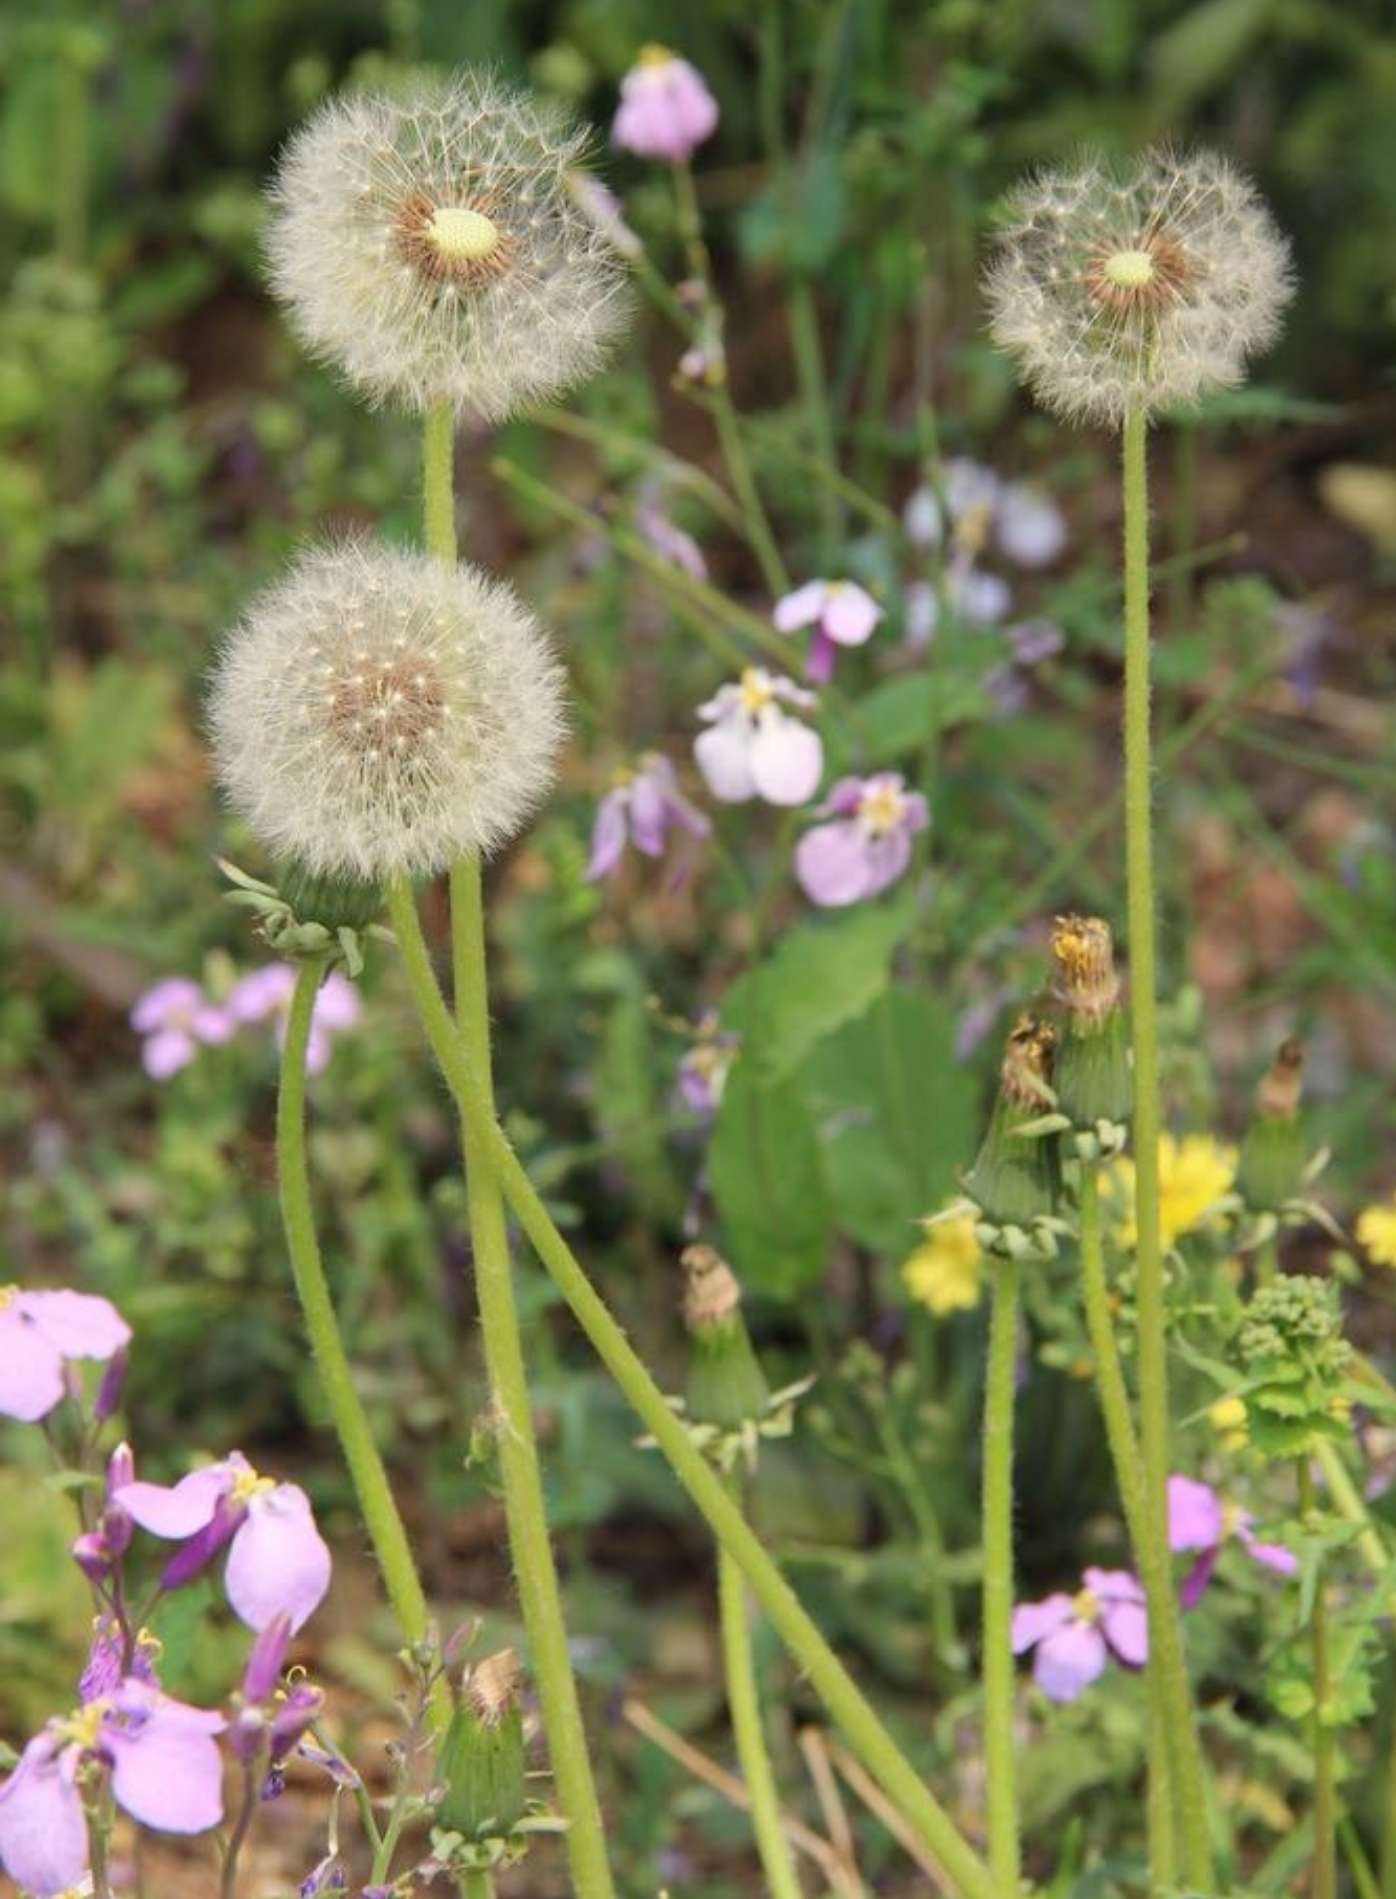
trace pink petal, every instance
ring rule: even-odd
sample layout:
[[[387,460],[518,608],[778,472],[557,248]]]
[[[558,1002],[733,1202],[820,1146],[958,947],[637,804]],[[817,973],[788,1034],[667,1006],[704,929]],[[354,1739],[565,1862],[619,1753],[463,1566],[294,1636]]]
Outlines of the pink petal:
[[[836,664],[837,648],[824,627],[820,625],[813,633],[806,657],[805,673],[807,678],[816,685],[826,685],[833,678]]]
[[[590,858],[586,874],[587,881],[597,881],[610,875],[622,860],[627,836],[626,815],[630,795],[625,788],[617,788],[604,796],[598,805],[593,827]]]
[[[1139,1581],[1131,1572],[1120,1570],[1108,1570],[1088,1566],[1083,1573],[1083,1585],[1103,1603],[1118,1602],[1145,1603],[1145,1593]]]
[[[1038,1643],[1034,1666],[1034,1677],[1049,1699],[1063,1703],[1072,1701],[1103,1672],[1107,1658],[1106,1643],[1099,1629],[1073,1619]]]
[[[223,1817],[222,1783],[223,1760],[205,1712],[162,1698],[155,1710],[126,1730],[116,1721],[107,1722],[103,1736],[112,1758],[112,1789],[119,1806],[141,1823],[161,1831],[194,1835],[218,1825]]]
[[[749,750],[749,766],[755,789],[770,804],[791,807],[805,803],[816,792],[823,769],[823,747],[818,732],[768,707],[763,713]]]
[[[55,1754],[53,1740],[42,1733],[29,1742],[12,1774],[0,1790],[0,1863],[18,1886],[44,1899],[79,1887],[88,1868],[87,1834],[81,1799],[67,1765]]]
[[[230,1040],[236,1031],[237,1023],[227,1010],[206,1003],[194,1012],[191,1025],[194,1035],[202,1042],[209,1045],[221,1045]]]
[[[864,589],[852,583],[843,583],[830,588],[822,624],[827,635],[839,644],[853,646],[865,643],[883,617],[882,610]]]
[[[106,1360],[130,1343],[131,1328],[107,1299],[70,1290],[23,1292],[15,1302],[64,1357]]]
[[[197,1045],[189,1034],[179,1028],[160,1031],[150,1036],[144,1043],[142,1049],[142,1063],[147,1073],[152,1079],[163,1080],[178,1072],[193,1059],[197,1051]]]
[[[750,737],[744,716],[739,714],[734,717],[726,717],[698,736],[694,743],[694,757],[713,796],[723,802],[734,803],[745,802],[754,796],[757,789],[752,767]]]
[[[275,963],[251,972],[235,983],[227,998],[226,1009],[232,1018],[241,1023],[255,1023],[263,1020],[288,1004],[296,979],[296,972],[288,963]]]
[[[1108,1643],[1120,1659],[1130,1665],[1142,1667],[1148,1660],[1148,1632],[1147,1611],[1142,1604],[1131,1602],[1107,1602],[1102,1606],[1100,1626]]]
[[[841,907],[858,901],[867,894],[869,881],[868,847],[860,827],[854,820],[843,819],[813,827],[800,840],[795,851],[794,864],[797,880],[811,901],[823,907]]]
[[[1210,1584],[1220,1553],[1220,1544],[1201,1551],[1181,1583],[1179,1590],[1179,1602],[1184,1612],[1194,1608]]]
[[[1066,524],[1061,512],[1050,499],[1027,484],[1015,483],[1005,488],[1000,498],[996,524],[999,545],[1007,556],[1021,566],[1035,568],[1048,565],[1058,557],[1066,543]]]
[[[234,1610],[248,1626],[260,1632],[280,1613],[290,1617],[293,1631],[299,1629],[322,1600],[329,1586],[332,1566],[330,1551],[317,1531],[307,1497],[296,1485],[282,1485],[253,1499],[247,1519],[232,1541],[225,1576],[225,1587]]]
[[[65,1391],[61,1353],[27,1316],[17,1299],[0,1310],[0,1414],[25,1422],[36,1422],[63,1399]]]
[[[682,163],[715,130],[718,120],[718,106],[698,71],[687,61],[673,56],[664,62],[642,63],[625,76],[621,86],[621,103],[613,123],[612,134],[615,144],[642,156]]]
[[[998,575],[969,570],[957,579],[951,589],[955,606],[964,619],[980,624],[993,624],[1003,619],[1011,606],[1012,592],[1007,583]]]
[[[112,1501],[148,1532],[164,1539],[181,1540],[195,1534],[211,1521],[218,1503],[231,1487],[232,1474],[226,1462],[192,1472],[171,1487],[140,1481],[121,1486],[114,1494]]]
[[[773,613],[773,621],[778,631],[789,633],[816,622],[822,616],[830,589],[824,580],[816,580],[807,583],[784,597],[777,603]]]
[[[1011,1627],[1012,1652],[1019,1655],[1071,1621],[1074,1615],[1073,1597],[1059,1591],[1038,1602],[1021,1604],[1014,1609]]]
[[[1167,1494],[1169,1546],[1174,1551],[1213,1548],[1224,1540],[1225,1528],[1223,1507],[1214,1490],[1206,1484],[1175,1474],[1168,1479]]]
[[[870,897],[880,894],[903,875],[909,864],[911,856],[911,832],[907,829],[899,829],[884,836],[868,840],[865,847],[866,881],[864,895]]]
[[[358,988],[340,971],[334,970],[327,975],[317,995],[313,1012],[313,1022],[317,1027],[330,1031],[342,1031],[355,1027],[362,1017],[362,1004]]]
[[[204,1001],[203,991],[197,983],[186,977],[172,977],[155,984],[137,999],[130,1016],[131,1025],[139,1034],[149,1034],[167,1025],[172,1018],[180,1018],[192,1015]]]
[[[645,855],[655,858],[663,854],[668,818],[668,801],[665,786],[652,775],[642,772],[633,781],[631,787],[631,812],[632,832],[636,846]]]
[[[1249,1524],[1240,1524],[1236,1533],[1255,1560],[1275,1573],[1286,1576],[1292,1576],[1298,1573],[1300,1566],[1299,1560],[1292,1551],[1282,1545],[1257,1541],[1254,1537]]]

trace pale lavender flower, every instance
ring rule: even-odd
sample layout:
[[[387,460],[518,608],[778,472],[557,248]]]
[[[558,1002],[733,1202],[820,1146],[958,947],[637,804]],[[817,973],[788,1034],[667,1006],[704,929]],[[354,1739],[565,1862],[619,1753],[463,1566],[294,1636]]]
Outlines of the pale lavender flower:
[[[808,626],[814,628],[805,666],[808,679],[822,685],[832,678],[839,646],[859,647],[869,639],[884,615],[882,610],[864,588],[850,581],[815,579],[785,596],[776,605],[773,616],[776,629],[786,634]]]
[[[287,1014],[298,976],[293,964],[280,962],[264,966],[239,979],[228,994],[226,1008],[235,1021],[245,1026],[275,1018],[278,1042],[284,1041]],[[309,1074],[322,1073],[329,1061],[335,1033],[355,1027],[363,1014],[360,996],[354,984],[337,969],[325,976],[314,1001],[305,1063]]]
[[[889,772],[862,779],[852,776],[837,781],[817,813],[832,819],[805,832],[795,852],[795,874],[807,896],[822,907],[840,907],[876,896],[901,877],[910,863],[913,836],[930,822],[926,800],[921,794],[907,791],[901,774]]]
[[[162,1648],[159,1639],[143,1628],[135,1635],[128,1660],[126,1636],[114,1615],[105,1611],[95,1619],[87,1657],[79,1682],[79,1698],[83,1706],[114,1694],[124,1679],[131,1679],[159,1688],[156,1665]]]
[[[1012,1618],[1012,1644],[1015,1655],[1035,1648],[1034,1678],[1050,1700],[1062,1702],[1074,1701],[1104,1670],[1111,1653],[1129,1667],[1143,1667],[1148,1658],[1148,1632],[1144,1593],[1137,1579],[1127,1572],[1088,1567],[1083,1574],[1083,1587],[1075,1596],[1060,1592],[1038,1602],[1018,1605]]]
[[[155,1535],[181,1544],[161,1578],[164,1588],[177,1588],[195,1577],[227,1546],[225,1586],[232,1608],[249,1627],[261,1632],[281,1614],[288,1616],[293,1632],[301,1627],[324,1597],[331,1577],[331,1555],[316,1527],[308,1498],[300,1487],[259,1475],[241,1454],[235,1451],[224,1461],[189,1474],[172,1487],[137,1481],[118,1489],[114,1500],[141,1527]]]
[[[909,539],[918,546],[937,547],[945,537],[948,515],[952,541],[981,555],[993,544],[1014,564],[1029,569],[1048,566],[1058,558],[1067,541],[1065,517],[1050,496],[1029,482],[1003,480],[991,469],[968,458],[953,458],[943,466],[939,497],[929,485],[916,489],[906,503],[902,520]]]
[[[25,1422],[38,1421],[66,1396],[64,1365],[69,1360],[109,1361],[130,1342],[131,1329],[107,1299],[70,1290],[36,1291],[0,1286],[0,1414]]]
[[[1185,1609],[1193,1607],[1206,1590],[1225,1542],[1233,1536],[1259,1564],[1279,1575],[1292,1576],[1298,1572],[1299,1560],[1287,1547],[1259,1541],[1253,1533],[1254,1515],[1224,1501],[1210,1485],[1176,1474],[1167,1480],[1169,1545],[1174,1552],[1196,1551],[1200,1552],[1180,1588],[1180,1601]]]
[[[658,44],[642,48],[636,64],[621,82],[621,99],[612,127],[613,143],[642,157],[682,164],[717,129],[719,107],[700,73],[688,62]]]
[[[660,754],[649,751],[641,757],[635,770],[618,773],[611,789],[599,802],[594,825],[587,880],[596,881],[614,874],[620,863],[628,840],[645,855],[656,859],[663,854],[671,829],[679,828],[696,838],[704,838],[712,832],[709,819],[681,794],[672,763]]]
[[[225,1010],[211,1003],[200,986],[190,978],[174,977],[159,981],[138,998],[130,1014],[131,1025],[142,1038],[142,1063],[152,1079],[165,1080],[192,1062],[201,1045],[221,1045],[231,1038],[235,1025]]]
[[[815,695],[758,667],[745,669],[739,681],[723,685],[711,700],[698,708],[698,716],[711,727],[694,741],[694,755],[711,791],[721,802],[738,803],[758,797],[778,806],[799,806],[813,795],[823,771],[823,749],[820,735],[784,709],[789,706],[808,711],[817,703]]]
[[[112,1793],[118,1805],[144,1826],[171,1833],[196,1835],[222,1822],[222,1762],[216,1738],[225,1725],[221,1715],[176,1701],[145,1681],[128,1677],[110,1693],[88,1702],[66,1719],[53,1720],[29,1742],[0,1793],[0,1863],[19,1886],[41,1899],[49,1899],[77,1888],[88,1870],[87,1829],[77,1775],[86,1762],[99,1761],[109,1770]]]

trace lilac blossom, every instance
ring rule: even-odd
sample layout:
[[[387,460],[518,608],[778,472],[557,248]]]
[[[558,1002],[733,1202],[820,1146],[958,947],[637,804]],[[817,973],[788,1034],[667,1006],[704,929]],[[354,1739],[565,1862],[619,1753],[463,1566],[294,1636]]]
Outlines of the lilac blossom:
[[[212,1003],[197,982],[185,977],[171,977],[155,984],[138,998],[130,1014],[131,1027],[142,1037],[142,1064],[151,1078],[164,1081],[192,1062],[201,1045],[221,1045],[232,1037],[236,1024],[227,1010]]]
[[[866,590],[851,581],[815,579],[783,597],[776,605],[773,616],[776,629],[787,634],[808,626],[814,628],[806,662],[806,675],[811,681],[821,685],[832,679],[839,646],[857,647],[866,643],[884,616],[882,610]]]
[[[852,776],[840,779],[816,814],[831,819],[806,831],[795,851],[795,873],[810,901],[825,907],[840,907],[876,896],[901,877],[910,863],[913,836],[928,826],[929,818],[926,800],[921,794],[907,791],[901,774],[889,772],[862,779]]]
[[[1058,506],[1042,491],[1026,481],[1005,482],[992,470],[966,457],[946,461],[941,476],[939,497],[929,485],[916,489],[905,506],[903,521],[908,538],[917,546],[936,547],[945,539],[947,515],[953,541],[979,555],[993,542],[1004,556],[1020,567],[1033,569],[1052,565],[1067,544],[1066,522]]]
[[[680,793],[673,765],[661,754],[650,752],[642,755],[635,770],[618,773],[610,790],[598,803],[586,879],[596,881],[614,874],[622,859],[627,841],[632,841],[639,852],[654,859],[663,854],[671,829],[678,828],[701,840],[711,833],[710,820]]]
[[[146,1681],[127,1676],[109,1693],[87,1702],[68,1718],[53,1720],[29,1742],[0,1793],[0,1863],[19,1886],[43,1899],[77,1888],[88,1870],[88,1841],[78,1773],[89,1763],[99,1763],[109,1772],[112,1796],[139,1823],[169,1833],[197,1834],[218,1825],[222,1818],[222,1760],[216,1738],[225,1725],[220,1715],[179,1702]]]
[[[278,1040],[284,1039],[286,1019],[297,978],[295,965],[279,961],[248,973],[234,984],[227,997],[227,1012],[238,1025],[250,1025],[276,1019]],[[313,1075],[323,1072],[329,1062],[335,1034],[357,1026],[363,1009],[356,986],[340,971],[332,969],[321,984],[314,1003],[306,1055],[306,1070]]]
[[[1018,1605],[1012,1618],[1012,1644],[1015,1655],[1035,1648],[1034,1678],[1048,1698],[1061,1703],[1075,1700],[1104,1670],[1111,1653],[1128,1667],[1142,1667],[1148,1658],[1148,1634],[1144,1592],[1132,1573],[1088,1567],[1083,1574],[1083,1586],[1075,1596],[1059,1592],[1037,1602]]]
[[[642,48],[636,64],[620,83],[621,100],[611,128],[613,143],[642,157],[683,164],[715,130],[719,119],[718,105],[700,73],[688,62],[658,44]]]
[[[758,667],[746,668],[739,681],[726,683],[697,713],[710,727],[694,743],[694,756],[713,795],[723,802],[740,803],[757,796],[774,805],[792,807],[806,803],[816,790],[823,770],[823,745],[818,733],[786,711],[787,706],[809,711],[817,702],[815,695]]]
[[[162,1575],[163,1587],[173,1589],[191,1580],[228,1547],[225,1586],[232,1608],[249,1627],[261,1632],[281,1614],[288,1616],[292,1632],[299,1629],[325,1596],[331,1576],[331,1555],[316,1527],[308,1498],[300,1487],[259,1475],[238,1451],[222,1462],[194,1471],[171,1487],[136,1481],[123,1486],[113,1499],[135,1523],[156,1536],[181,1543]]]
[[[1200,1552],[1180,1588],[1180,1600],[1185,1610],[1194,1606],[1206,1590],[1225,1542],[1234,1537],[1258,1563],[1280,1576],[1294,1576],[1300,1565],[1294,1553],[1282,1545],[1259,1541],[1253,1533],[1254,1515],[1224,1501],[1210,1485],[1176,1474],[1168,1480],[1168,1519],[1170,1548],[1175,1552]]]
[[[69,1290],[27,1291],[14,1286],[0,1286],[0,1414],[24,1422],[38,1421],[68,1394],[64,1366],[72,1360],[110,1361],[128,1345],[132,1331],[111,1303],[102,1297]]]
[[[114,1694],[125,1678],[158,1687],[156,1663],[162,1648],[159,1639],[143,1628],[130,1639],[113,1614],[105,1611],[95,1619],[87,1657],[79,1683],[79,1699],[84,1706]]]
[[[904,598],[905,644],[913,650],[922,650],[930,644],[939,626],[942,596],[952,614],[974,626],[994,626],[1003,620],[1012,605],[1012,591],[1000,576],[977,569],[957,555],[946,568],[940,595],[930,582],[917,581],[907,587]]]

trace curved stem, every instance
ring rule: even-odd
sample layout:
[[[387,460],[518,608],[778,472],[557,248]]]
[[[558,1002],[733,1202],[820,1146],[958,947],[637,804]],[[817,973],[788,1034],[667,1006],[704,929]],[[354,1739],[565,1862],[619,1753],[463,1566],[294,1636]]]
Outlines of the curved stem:
[[[491,1153],[502,1188],[539,1258],[593,1346],[718,1539],[740,1567],[764,1611],[866,1766],[967,1899],[1004,1899],[987,1870],[913,1768],[817,1628],[671,1407],[592,1285],[496,1122],[471,1070],[435,980],[410,889],[400,881],[387,887],[388,912],[402,953],[406,977],[430,1045],[473,1137]]]
[[[1164,1274],[1159,1215],[1160,1100],[1151,785],[1150,654],[1146,417],[1134,409],[1125,418],[1123,436],[1125,687],[1124,727],[1127,900],[1131,970],[1130,993],[1134,1063],[1134,1129],[1139,1389],[1140,1393],[1141,1571],[1148,1604],[1151,1691],[1159,1703],[1150,1734],[1168,1733],[1180,1825],[1183,1868],[1190,1883],[1202,1892],[1214,1891],[1204,1769],[1194,1721],[1167,1541],[1166,1485],[1169,1467],[1169,1417]]]
[[[985,1761],[990,1869],[1001,1891],[1015,1895],[1021,1878],[1014,1731],[1016,1679],[1011,1634],[1013,1603],[1013,1458],[1019,1270],[1015,1261],[995,1262],[983,1425],[982,1524],[983,1557],[982,1616],[982,1661]]]
[[[225,1849],[220,1884],[220,1899],[236,1899],[239,1861],[242,1849],[248,1837],[258,1804],[258,1782],[253,1762],[243,1762],[241,1777],[241,1800],[236,1820]]]
[[[315,1230],[305,1149],[305,1060],[315,1000],[326,969],[325,958],[302,961],[287,1017],[277,1114],[277,1149],[280,1201],[292,1273],[330,1415],[336,1430],[386,1590],[406,1641],[415,1647],[428,1633],[428,1609],[408,1540],[366,1415],[359,1398],[334,1311]],[[439,1719],[449,1719],[449,1699],[443,1682],[433,1702]]]
[[[761,1863],[771,1899],[804,1899],[789,1841],[784,1828],[775,1779],[765,1740],[751,1642],[744,1575],[721,1544],[718,1549],[718,1582],[721,1634],[728,1707]]]
[[[568,1822],[566,1844],[575,1892],[583,1899],[611,1899],[613,1891],[602,1816],[590,1764],[552,1550],[516,1305],[504,1205],[487,1140],[468,1127],[463,1129],[468,1215],[481,1331],[505,1501],[511,1556],[559,1801]],[[453,865],[450,877],[454,987],[461,1047],[479,1087],[487,1126],[494,1117],[482,877],[478,855]],[[424,526],[429,552],[452,564],[457,556],[453,483],[454,417],[440,404],[426,415],[423,440]],[[403,900],[415,911],[411,893],[403,887]]]
[[[1335,1732],[1327,1715],[1333,1689],[1323,1559],[1319,1560],[1310,1626],[1314,1706],[1312,1722],[1312,1742],[1314,1757],[1314,1797],[1313,1816],[1314,1850],[1311,1885],[1312,1899],[1337,1899],[1336,1829],[1337,1817]],[[1300,1513],[1307,1515],[1314,1509],[1314,1486],[1308,1458],[1298,1459]]]

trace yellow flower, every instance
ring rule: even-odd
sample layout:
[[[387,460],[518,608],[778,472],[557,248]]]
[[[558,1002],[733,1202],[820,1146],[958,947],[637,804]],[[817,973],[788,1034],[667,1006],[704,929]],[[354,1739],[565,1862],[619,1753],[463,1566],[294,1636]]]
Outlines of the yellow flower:
[[[1224,1450],[1238,1450],[1246,1445],[1249,1436],[1247,1411],[1244,1399],[1234,1394],[1217,1399],[1207,1410],[1208,1421],[1216,1432]]]
[[[1166,1250],[1182,1235],[1204,1225],[1219,1201],[1232,1189],[1238,1162],[1237,1151],[1208,1135],[1187,1135],[1180,1141],[1165,1132],[1159,1142],[1161,1242]],[[1110,1190],[1121,1210],[1116,1234],[1123,1245],[1133,1247],[1138,1240],[1134,1206],[1136,1169],[1132,1158],[1120,1157],[1111,1168]]]
[[[902,1279],[910,1295],[937,1317],[976,1306],[981,1298],[983,1260],[972,1213],[948,1219],[922,1222],[925,1239],[902,1265]]]
[[[1357,1238],[1375,1264],[1396,1268],[1396,1194],[1385,1202],[1371,1205],[1362,1212],[1356,1224]]]

